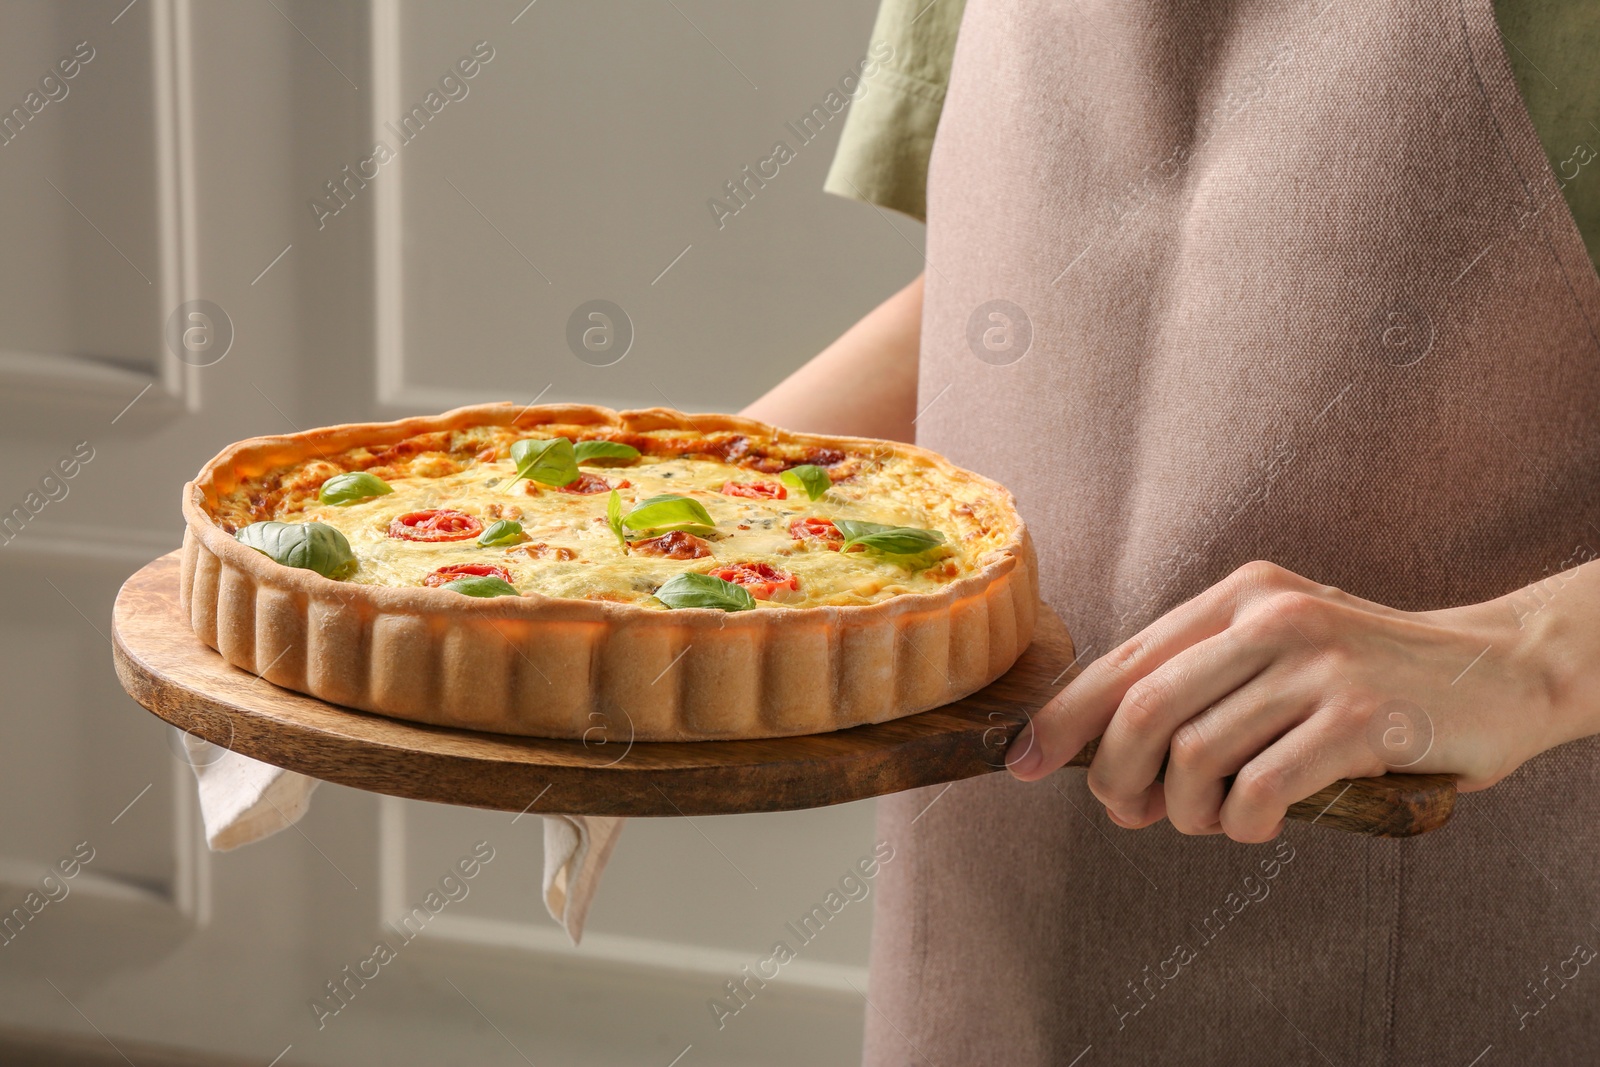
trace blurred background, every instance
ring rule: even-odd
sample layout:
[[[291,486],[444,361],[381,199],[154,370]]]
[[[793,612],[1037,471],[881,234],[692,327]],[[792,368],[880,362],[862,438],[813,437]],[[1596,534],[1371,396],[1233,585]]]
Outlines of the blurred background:
[[[111,601],[125,576],[180,543],[179,487],[222,446],[243,437],[511,399],[737,411],[921,270],[921,225],[820,191],[844,115],[815,110],[866,53],[876,4],[863,0],[742,4],[709,0],[498,0],[444,5],[398,0],[4,0],[0,5],[0,489],[0,916],[23,904],[62,859],[93,855],[0,949],[0,1064],[103,1064],[786,1064],[857,1061],[872,898],[853,904],[723,1028],[707,1006],[874,846],[871,803],[787,815],[635,821],[626,828],[577,951],[545,914],[538,891],[543,839],[538,820],[399,801],[324,784],[300,826],[232,854],[206,851],[181,743],[118,688],[108,642]],[[496,852],[470,890],[331,1019],[311,1005],[479,840]],[[780,140],[793,152],[775,176],[733,200],[727,186],[772,157]]]

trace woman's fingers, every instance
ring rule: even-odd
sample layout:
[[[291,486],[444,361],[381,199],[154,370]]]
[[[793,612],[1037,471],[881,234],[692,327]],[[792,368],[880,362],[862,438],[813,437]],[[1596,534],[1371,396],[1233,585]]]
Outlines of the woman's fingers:
[[[1102,734],[1131,687],[1180,652],[1226,630],[1249,604],[1280,593],[1309,591],[1322,588],[1271,563],[1253,562],[1238,569],[1232,575],[1164,615],[1128,641],[1094,662],[1034,716],[1009,747],[1006,760],[1013,775],[1025,781],[1035,780],[1065,765],[1088,741]]]
[[[1108,724],[1088,774],[1089,789],[1126,825],[1144,825],[1148,820],[1148,794],[1170,750],[1175,760],[1181,750],[1187,753],[1192,769],[1214,772],[1218,780],[1236,770],[1248,756],[1278,735],[1248,730],[1254,723],[1238,714],[1215,715],[1205,710],[1223,701],[1266,668],[1278,654],[1276,644],[1246,620],[1181,651],[1129,687]],[[1229,767],[1212,767],[1220,753],[1207,725],[1226,721],[1232,733],[1223,747],[1239,751],[1239,763]],[[1168,795],[1168,812],[1174,809],[1173,798]]]
[[[1125,822],[1110,808],[1106,809],[1107,817],[1118,825],[1128,829],[1139,829],[1161,820],[1167,814],[1163,784],[1158,782],[1152,786],[1145,816],[1142,820],[1135,822]]]
[[[1239,769],[1220,811],[1220,824],[1229,837],[1241,842],[1263,842],[1275,838],[1282,828],[1288,806],[1343,778],[1372,777],[1385,773],[1384,763],[1366,742],[1362,730],[1351,726],[1352,713],[1336,705],[1326,705]]]
[[[1258,677],[1217,704],[1184,724],[1173,736],[1164,785],[1166,815],[1176,829],[1187,834],[1222,833],[1220,814],[1228,788],[1228,779],[1308,716],[1316,701],[1284,671],[1270,671]]]

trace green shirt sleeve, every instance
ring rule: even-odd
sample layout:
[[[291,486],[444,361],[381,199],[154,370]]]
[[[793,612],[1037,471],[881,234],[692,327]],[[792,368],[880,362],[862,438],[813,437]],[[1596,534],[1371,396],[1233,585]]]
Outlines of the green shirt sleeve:
[[[889,53],[873,76],[863,79],[863,90],[853,99],[824,188],[828,192],[890,208],[924,221],[927,165],[944,100],[950,66],[965,0],[881,0],[872,38],[873,54]]]
[[[1533,123],[1587,247],[1591,260],[1600,268],[1600,158],[1600,52],[1600,5],[1593,0],[1495,0],[1494,7],[1506,52]]]

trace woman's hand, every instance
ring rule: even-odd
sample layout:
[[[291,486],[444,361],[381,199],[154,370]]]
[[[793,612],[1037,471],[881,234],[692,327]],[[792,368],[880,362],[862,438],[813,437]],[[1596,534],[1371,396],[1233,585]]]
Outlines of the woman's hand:
[[[1251,563],[1163,617],[1090,666],[1036,715],[1007,751],[1012,774],[1031,782],[1061,767],[1091,739],[1104,735],[1088,773],[1088,785],[1117,824],[1135,829],[1165,818],[1184,834],[1224,833],[1246,843],[1270,840],[1280,832],[1287,806],[1342,778],[1376,776],[1390,770],[1457,774],[1462,791],[1487,788],[1545,749],[1600,729],[1585,682],[1600,649],[1596,564],[1581,566],[1485,604],[1420,613],[1395,610],[1310,581],[1267,562]],[[1164,782],[1155,781],[1166,759]]]

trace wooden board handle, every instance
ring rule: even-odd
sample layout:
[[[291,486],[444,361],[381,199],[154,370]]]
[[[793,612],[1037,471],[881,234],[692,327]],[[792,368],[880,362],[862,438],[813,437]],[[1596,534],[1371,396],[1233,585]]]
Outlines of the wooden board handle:
[[[1349,832],[1381,837],[1409,837],[1439,828],[1451,818],[1457,797],[1456,776],[1447,774],[1418,774],[1391,773],[1376,777],[1340,780],[1288,809],[1287,818],[1329,826]]]
[[[1371,778],[1343,779],[1288,807],[1287,818],[1358,834],[1382,837],[1407,837],[1429,832],[1447,823],[1453,811],[1457,795],[1455,775],[1391,773]],[[1098,747],[1098,737],[1070,760],[1066,766],[1088,767]]]

